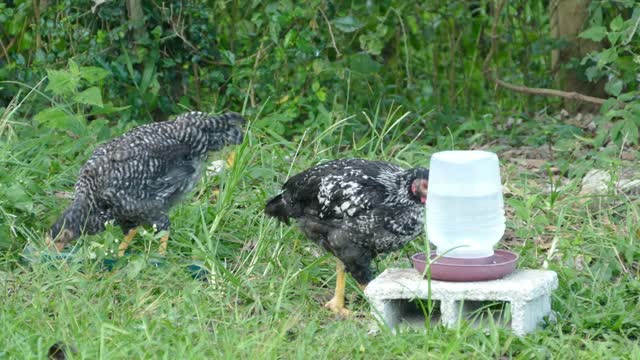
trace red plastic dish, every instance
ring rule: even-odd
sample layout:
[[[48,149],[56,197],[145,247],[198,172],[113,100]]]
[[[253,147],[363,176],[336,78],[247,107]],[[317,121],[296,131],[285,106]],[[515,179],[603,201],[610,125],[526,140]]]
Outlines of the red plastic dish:
[[[465,259],[441,257],[431,264],[431,279],[437,280],[457,282],[485,281],[499,279],[511,273],[515,270],[517,261],[519,257],[517,254],[506,250],[495,250],[493,256],[487,258],[477,259]],[[419,272],[423,273],[427,264],[424,253],[418,253],[412,256],[413,267]],[[431,254],[431,261],[438,256],[434,250]]]

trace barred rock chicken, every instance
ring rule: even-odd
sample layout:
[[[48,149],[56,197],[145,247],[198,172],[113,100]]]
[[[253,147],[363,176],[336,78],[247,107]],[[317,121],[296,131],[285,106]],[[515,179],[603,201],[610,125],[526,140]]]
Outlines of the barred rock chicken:
[[[287,224],[292,218],[307,237],[337,257],[337,277],[334,297],[324,306],[345,317],[349,312],[344,306],[345,270],[352,275],[363,289],[372,277],[370,262],[379,254],[399,249],[422,232],[428,182],[428,170],[424,168],[405,170],[390,163],[357,159],[345,159],[327,162],[307,170],[289,179],[283,186],[284,191],[267,202],[265,212]]]
[[[228,113],[214,117],[201,112],[190,112],[178,116],[175,120],[149,124],[138,127],[98,147],[81,169],[75,186],[74,199],[47,234],[47,246],[54,242],[59,252],[68,243],[83,234],[94,234],[104,230],[106,221],[115,220],[126,235],[119,247],[119,256],[123,255],[136,233],[138,226],[144,225],[153,226],[156,231],[169,230],[170,222],[167,211],[195,186],[200,177],[203,162],[209,152],[219,150],[228,144],[240,144],[243,140],[243,126],[246,120],[238,113]],[[159,253],[164,254],[167,248],[168,234],[161,238]]]

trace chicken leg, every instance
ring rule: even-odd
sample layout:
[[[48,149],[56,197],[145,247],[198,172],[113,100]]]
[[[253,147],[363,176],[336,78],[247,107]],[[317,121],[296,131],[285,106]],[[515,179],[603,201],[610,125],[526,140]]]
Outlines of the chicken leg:
[[[350,311],[344,307],[344,298],[346,278],[345,267],[343,263],[338,259],[336,259],[336,283],[335,292],[333,297],[330,301],[325,304],[325,307],[329,309],[333,312],[341,316],[345,317],[349,315]]]
[[[226,164],[228,167],[232,167],[234,165],[235,161],[236,155],[235,151],[231,151],[231,152],[228,156],[226,160]]]
[[[162,236],[160,240],[159,253],[161,256],[165,256],[166,255],[166,251],[168,244],[169,234]]]
[[[125,252],[129,246],[135,236],[137,232],[137,228],[133,228],[128,231],[128,232],[124,238],[123,242],[119,245],[118,250],[118,256],[120,257],[124,256]]]

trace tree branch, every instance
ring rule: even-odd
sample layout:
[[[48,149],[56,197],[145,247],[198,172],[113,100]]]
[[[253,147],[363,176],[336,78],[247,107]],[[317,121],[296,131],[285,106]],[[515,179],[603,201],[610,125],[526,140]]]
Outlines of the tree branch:
[[[10,63],[10,59],[9,57],[7,48],[4,45],[2,41],[2,39],[0,36],[0,48],[2,49],[4,57],[8,66]]]
[[[142,4],[142,0],[126,0],[126,6],[128,14],[129,19],[134,29],[134,37],[136,41],[140,39],[145,32],[144,25],[144,16]]]
[[[330,22],[325,13],[321,8],[318,8],[327,24],[333,46],[336,52],[336,57],[341,57],[341,54],[337,46],[335,39]]]
[[[576,100],[601,105],[608,99],[594,97],[574,92],[568,92],[554,89],[542,88],[535,88],[511,84],[496,78],[492,78],[488,77],[495,82],[498,86],[521,93],[546,96],[560,97],[572,100]]]
[[[559,97],[567,99],[581,101],[601,105],[608,99],[600,98],[586,95],[575,92],[568,92],[554,89],[542,88],[533,88],[525,86],[511,84],[500,79],[497,75],[497,71],[490,68],[490,64],[497,49],[497,28],[500,14],[507,0],[500,0],[495,6],[494,10],[492,27],[490,36],[491,40],[491,47],[483,63],[483,71],[486,78],[494,83],[498,86],[517,92],[526,94],[548,96]]]

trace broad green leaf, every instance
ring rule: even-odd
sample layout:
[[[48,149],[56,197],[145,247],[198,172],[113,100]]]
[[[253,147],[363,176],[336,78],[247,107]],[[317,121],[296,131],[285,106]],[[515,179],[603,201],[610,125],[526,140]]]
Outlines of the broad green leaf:
[[[356,54],[349,57],[349,67],[352,71],[364,74],[368,74],[375,73],[381,70],[382,66],[381,64],[373,60],[368,54],[360,53],[361,54]]]
[[[319,100],[324,102],[326,99],[326,91],[323,90],[325,89],[319,89],[319,90],[315,92],[315,93]]]
[[[618,98],[619,101],[623,101],[626,102],[636,98],[638,95],[637,93],[631,92],[626,92],[628,93],[621,94]],[[633,103],[626,106],[629,108],[634,109],[634,107],[638,107],[638,110],[640,110],[640,104]]]
[[[153,80],[156,75],[156,67],[154,62],[153,61],[149,61],[145,63],[141,81],[140,82],[140,90],[143,92],[147,91],[148,89],[151,85]]]
[[[619,31],[622,27],[624,22],[621,16],[619,15],[610,23],[610,27],[612,31]]]
[[[38,48],[35,53],[35,59],[34,63],[36,63],[41,66],[46,63],[46,55],[44,51],[42,49]]]
[[[341,31],[346,33],[350,33],[356,31],[363,26],[352,16],[344,16],[346,17],[341,17],[334,20],[333,19],[333,23],[337,29]]]
[[[595,26],[586,30],[579,34],[579,38],[589,39],[597,42],[602,40],[606,35],[606,28],[603,26]]]
[[[624,126],[622,130],[623,136],[626,137],[626,141],[631,143],[634,144],[638,144],[639,135],[639,131],[638,127],[635,123],[633,118],[628,118],[630,119],[625,119],[624,124]]]
[[[417,20],[415,16],[408,16],[407,20],[408,26],[412,34],[414,34],[418,33],[419,29],[419,26]]]
[[[619,32],[608,32],[607,34],[607,38],[611,44],[611,45],[615,46],[617,42],[620,37],[621,33]]]
[[[615,96],[619,96],[622,90],[623,86],[624,85],[622,80],[621,79],[614,76],[610,78],[607,82],[605,86],[605,91],[611,95]]]
[[[381,52],[384,45],[384,37],[388,31],[388,27],[379,23],[376,28],[375,32],[369,32],[360,36],[359,39],[361,48],[366,51],[374,55],[380,55]]]
[[[67,96],[73,94],[76,90],[79,84],[79,78],[74,76],[68,71],[47,69],[48,78],[49,82],[45,90],[51,91],[55,95],[63,96]]]
[[[585,74],[586,75],[588,80],[591,81],[592,81],[601,75],[600,72],[596,66],[591,66],[586,69]]]
[[[80,67],[80,74],[81,78],[85,79],[89,84],[94,84],[104,79],[111,74],[109,71],[99,67]]]
[[[108,102],[104,104],[103,103],[103,107],[97,108],[93,108],[91,113],[89,114],[92,115],[103,115],[122,111],[130,108],[130,106],[125,106],[119,107],[113,106],[113,104]]]
[[[611,138],[616,140],[621,139],[619,136],[619,135],[622,130],[622,128],[625,124],[625,122],[623,121],[618,121],[616,122],[615,122],[609,131]]]
[[[235,63],[235,58],[236,58],[234,53],[228,50],[224,50],[223,49],[222,54],[226,60],[227,60],[230,65],[234,65]]]
[[[54,108],[49,108],[42,111],[35,115],[34,118],[37,122],[48,126],[52,128],[66,130],[71,130],[75,128],[74,124],[75,120],[74,116],[55,106]]]
[[[289,46],[295,45],[295,41],[298,35],[296,30],[294,29],[293,29],[286,33],[284,40],[283,45],[285,48],[291,47]]]
[[[157,26],[150,32],[154,37],[155,38],[160,38],[162,34],[162,28],[161,26]]]
[[[634,102],[628,104],[625,109],[630,111],[630,112],[636,121],[640,123],[640,103]],[[634,98],[638,95],[637,94],[631,93],[626,93],[621,96],[621,98],[628,96],[630,96],[630,98]]]
[[[34,43],[34,39],[30,32],[26,31],[28,32],[24,32],[20,38],[18,43],[20,48],[25,49],[30,49],[32,48]]]
[[[102,95],[101,97],[100,89],[96,87],[91,87],[75,95],[73,99],[76,102],[81,104],[90,105],[101,107],[103,106]]]
[[[6,64],[2,67],[0,67],[0,81],[6,80],[7,79],[11,76],[13,75],[13,70],[15,69],[16,65],[17,64]]]
[[[617,60],[618,58],[618,54],[616,50],[616,48],[609,48],[604,50],[597,54],[597,58],[598,58],[597,64],[598,68],[602,69],[604,66]]]
[[[71,75],[77,78],[80,78],[80,69],[76,62],[71,59],[69,59],[68,64],[68,70]]]
[[[19,13],[10,20],[9,20],[8,24],[5,25],[5,29],[8,34],[14,36],[18,34],[24,27],[25,17],[24,13],[20,12]]]
[[[136,258],[128,263],[124,270],[127,277],[127,278],[132,279],[136,278],[142,270],[146,267],[146,263],[143,259],[139,258]]]
[[[605,119],[610,120],[612,119],[621,117],[625,115],[626,114],[626,110],[610,110],[612,111],[607,111],[605,115]],[[611,99],[609,100],[615,101],[615,99]]]
[[[368,33],[360,36],[359,39],[361,49],[364,50],[373,55],[380,55],[384,44],[378,36],[374,33]]]
[[[640,25],[640,7],[636,7],[633,12],[632,16],[630,20],[630,25],[625,28],[622,32],[622,38],[623,36],[622,43],[623,45],[627,45],[632,39],[635,35]]]
[[[9,187],[6,192],[5,197],[11,203],[15,203],[26,202],[30,200],[30,198],[21,186],[15,183]]]

